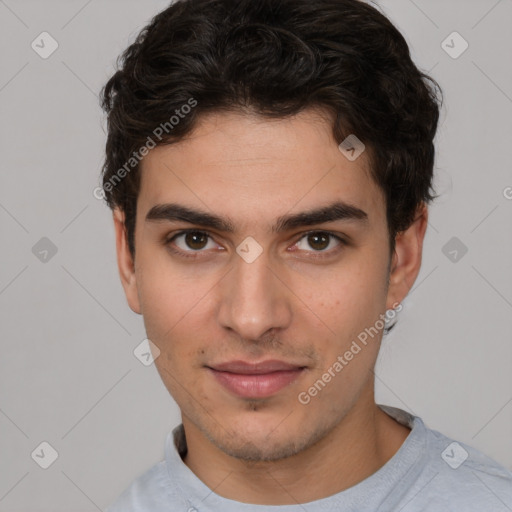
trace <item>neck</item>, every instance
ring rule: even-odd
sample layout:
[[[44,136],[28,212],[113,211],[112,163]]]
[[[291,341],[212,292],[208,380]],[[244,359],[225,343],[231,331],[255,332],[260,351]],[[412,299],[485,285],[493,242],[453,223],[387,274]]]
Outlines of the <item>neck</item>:
[[[374,403],[373,390],[366,397],[362,396],[334,429],[316,444],[291,457],[275,461],[248,462],[229,456],[215,446],[190,422],[183,418],[188,450],[184,462],[205,484],[217,494],[226,498],[247,503],[267,505],[281,505],[303,503],[320,499],[340,492],[358,483],[376,472],[397,452],[411,430],[400,424],[386,414]],[[315,477],[315,485],[311,486],[311,475]]]

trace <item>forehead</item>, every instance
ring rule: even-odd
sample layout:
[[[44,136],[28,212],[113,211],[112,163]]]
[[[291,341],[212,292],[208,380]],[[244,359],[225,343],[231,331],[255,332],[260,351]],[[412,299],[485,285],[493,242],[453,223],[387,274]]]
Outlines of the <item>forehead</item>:
[[[156,147],[141,162],[141,185],[138,204],[138,214],[145,215],[154,205],[172,202],[214,211],[241,223],[267,223],[289,211],[301,211],[332,203],[340,200],[366,211],[370,218],[385,216],[385,201],[382,192],[370,176],[368,151],[364,151],[356,160],[350,161],[339,149],[332,135],[332,120],[317,111],[309,110],[292,117],[273,119],[241,113],[210,114],[202,117],[191,134],[180,142]]]

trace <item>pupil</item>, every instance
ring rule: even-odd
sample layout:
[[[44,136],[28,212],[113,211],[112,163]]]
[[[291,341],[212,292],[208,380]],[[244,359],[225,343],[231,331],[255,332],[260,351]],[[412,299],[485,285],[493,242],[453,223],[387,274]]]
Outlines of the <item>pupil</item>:
[[[192,232],[186,234],[186,244],[192,249],[202,249],[206,244],[206,239],[207,237],[202,233]]]
[[[329,239],[328,241],[328,236],[325,234],[313,234],[308,236],[308,242],[312,248],[318,250],[325,249],[328,245]]]

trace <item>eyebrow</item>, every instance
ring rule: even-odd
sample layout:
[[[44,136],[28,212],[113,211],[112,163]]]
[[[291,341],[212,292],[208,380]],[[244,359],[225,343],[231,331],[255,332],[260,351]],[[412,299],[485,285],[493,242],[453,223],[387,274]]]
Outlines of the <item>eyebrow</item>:
[[[336,221],[358,221],[362,223],[368,223],[368,214],[360,208],[341,201],[337,201],[326,206],[298,213],[281,216],[272,227],[271,232],[285,232],[296,228]],[[158,221],[180,221],[224,232],[235,233],[235,227],[231,220],[203,211],[191,208],[175,203],[154,205],[146,215],[145,222]]]

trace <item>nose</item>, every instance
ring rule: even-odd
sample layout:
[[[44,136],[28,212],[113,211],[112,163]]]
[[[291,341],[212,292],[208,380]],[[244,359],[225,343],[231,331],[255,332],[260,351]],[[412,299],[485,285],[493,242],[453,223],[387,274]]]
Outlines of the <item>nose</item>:
[[[244,339],[258,341],[267,331],[280,330],[287,327],[290,323],[292,318],[292,313],[290,297],[291,292],[283,282],[284,280],[276,270],[270,267],[265,251],[253,263],[248,263],[239,257],[235,258],[234,267],[221,282],[220,290],[221,302],[218,312],[218,321],[223,328],[231,330],[235,332]]]

